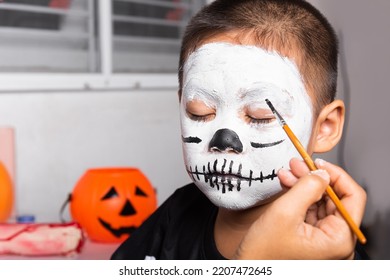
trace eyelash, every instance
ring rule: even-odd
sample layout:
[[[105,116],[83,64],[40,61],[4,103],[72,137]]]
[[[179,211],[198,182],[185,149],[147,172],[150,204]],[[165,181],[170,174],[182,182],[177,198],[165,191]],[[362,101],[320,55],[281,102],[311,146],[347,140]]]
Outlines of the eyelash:
[[[250,123],[255,124],[267,124],[272,122],[276,119],[273,118],[270,118],[258,119],[248,116],[246,117],[248,118]]]
[[[200,115],[195,115],[191,113],[187,112],[188,115],[190,119],[196,121],[201,122],[205,122],[207,121],[214,116],[214,114],[202,115],[204,116]]]

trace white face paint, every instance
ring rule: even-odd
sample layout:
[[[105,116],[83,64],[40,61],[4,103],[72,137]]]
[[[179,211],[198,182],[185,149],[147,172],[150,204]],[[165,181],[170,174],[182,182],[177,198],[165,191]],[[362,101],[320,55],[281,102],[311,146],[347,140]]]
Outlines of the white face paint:
[[[229,209],[246,209],[259,204],[282,191],[276,172],[281,168],[289,166],[289,159],[300,156],[276,120],[270,120],[273,116],[264,99],[270,100],[303,144],[307,146],[311,134],[312,118],[312,105],[303,83],[298,69],[292,61],[273,52],[269,52],[259,47],[236,45],[225,43],[210,43],[203,46],[190,55],[184,66],[183,88],[180,108],[184,158],[188,173],[199,188],[215,205]]]

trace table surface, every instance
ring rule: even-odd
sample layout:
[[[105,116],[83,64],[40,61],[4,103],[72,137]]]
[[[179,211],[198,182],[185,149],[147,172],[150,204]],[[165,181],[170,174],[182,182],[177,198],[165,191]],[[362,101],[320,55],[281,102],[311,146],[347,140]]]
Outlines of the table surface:
[[[0,255],[0,260],[27,260],[31,259],[44,260],[54,259],[55,260],[67,260],[65,259],[73,260],[77,259],[78,260],[109,260],[112,254],[121,243],[100,243],[91,241],[86,239],[81,251],[79,254],[72,256],[47,256],[43,257],[35,256],[37,257],[10,255]]]

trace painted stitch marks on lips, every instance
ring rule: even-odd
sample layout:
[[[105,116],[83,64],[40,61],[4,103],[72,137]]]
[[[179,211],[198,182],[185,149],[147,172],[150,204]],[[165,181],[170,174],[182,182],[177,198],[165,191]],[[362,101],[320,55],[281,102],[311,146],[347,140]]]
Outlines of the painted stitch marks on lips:
[[[243,182],[247,182],[250,188],[253,181],[259,181],[262,183],[266,180],[272,180],[277,177],[274,168],[271,174],[264,175],[262,171],[256,174],[254,174],[253,170],[249,170],[249,176],[242,175],[242,170],[243,168],[241,163],[238,164],[238,169],[236,173],[232,171],[235,163],[232,159],[228,165],[226,159],[224,159],[221,168],[218,168],[218,160],[216,160],[212,163],[208,161],[207,166],[203,165],[200,171],[196,165],[195,168],[187,167],[187,171],[190,175],[194,181],[198,181],[202,180],[206,183],[208,183],[211,188],[215,188],[222,191],[222,193],[226,193],[226,191],[233,191],[235,187],[235,189],[240,192]]]

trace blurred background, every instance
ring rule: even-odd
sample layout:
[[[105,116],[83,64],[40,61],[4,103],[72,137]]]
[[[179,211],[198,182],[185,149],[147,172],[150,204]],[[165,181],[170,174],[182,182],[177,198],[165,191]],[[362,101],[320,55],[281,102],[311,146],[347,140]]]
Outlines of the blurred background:
[[[0,127],[12,132],[12,144],[0,140],[0,159],[3,146],[11,147],[13,152],[5,157],[14,183],[16,199],[13,215],[33,214],[39,222],[59,221],[60,208],[80,177],[90,168],[131,166],[140,168],[156,188],[159,205],[177,188],[189,182],[182,162],[176,77],[180,40],[188,19],[208,1],[191,0],[4,0],[0,2]],[[387,121],[390,98],[388,91],[390,56],[390,34],[387,29],[390,25],[390,2],[386,0],[363,1],[331,0],[312,0],[311,3],[324,13],[334,27],[340,38],[340,55],[338,97],[345,101],[347,108],[347,123],[343,140],[332,153],[319,156],[343,166],[368,192],[368,202],[363,228],[368,238],[367,250],[373,259],[390,259],[390,192],[386,173],[389,166],[390,150],[387,146]]]

